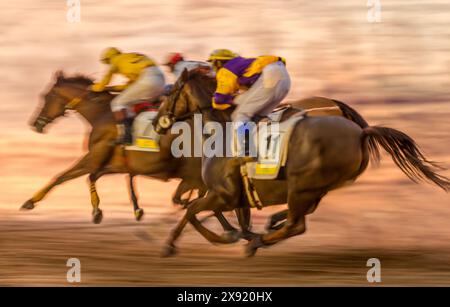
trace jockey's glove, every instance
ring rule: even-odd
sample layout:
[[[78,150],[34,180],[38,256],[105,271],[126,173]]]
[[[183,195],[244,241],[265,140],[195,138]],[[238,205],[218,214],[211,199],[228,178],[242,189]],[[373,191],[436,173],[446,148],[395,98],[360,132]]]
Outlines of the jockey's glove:
[[[93,84],[90,88],[91,91],[96,92],[100,92],[104,91],[105,87],[101,84],[97,83],[95,84]]]

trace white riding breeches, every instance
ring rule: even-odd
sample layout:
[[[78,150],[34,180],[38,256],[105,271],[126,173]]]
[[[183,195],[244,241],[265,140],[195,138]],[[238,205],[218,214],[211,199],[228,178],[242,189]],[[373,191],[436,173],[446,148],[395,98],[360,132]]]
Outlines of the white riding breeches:
[[[267,116],[287,95],[290,89],[291,83],[289,75],[284,64],[280,61],[268,65],[264,68],[261,75],[255,83],[245,92],[235,97],[234,102],[237,106],[232,115],[232,120],[235,122],[248,122],[255,116]]]
[[[152,100],[157,98],[163,93],[165,84],[165,78],[163,73],[159,67],[155,66],[151,66],[143,70],[137,80],[131,84],[121,93],[117,97],[112,100],[111,104],[111,108],[113,112],[122,110],[131,106],[138,102],[142,99],[147,99]]]

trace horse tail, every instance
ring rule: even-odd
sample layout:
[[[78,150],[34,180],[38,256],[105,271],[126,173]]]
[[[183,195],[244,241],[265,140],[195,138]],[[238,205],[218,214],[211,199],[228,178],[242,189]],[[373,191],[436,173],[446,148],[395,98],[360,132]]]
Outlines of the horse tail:
[[[450,180],[444,176],[437,173],[438,170],[444,170],[444,168],[437,163],[428,160],[420,150],[414,140],[403,132],[391,128],[376,126],[363,128],[363,143],[364,145],[366,140],[373,142],[379,152],[379,147],[384,148],[391,156],[396,165],[414,182],[425,181],[436,184],[445,191],[448,191],[450,187]],[[375,157],[370,157],[379,160],[379,156]]]
[[[354,122],[363,129],[369,127],[368,123],[357,111],[345,103],[334,99],[332,100],[340,109],[344,117]],[[373,138],[368,138],[368,148],[371,159],[373,163],[377,164],[380,160],[380,154],[379,147]]]
[[[335,104],[339,107],[344,116],[345,117],[351,120],[357,124],[362,128],[370,127],[369,126],[369,125],[363,117],[355,110],[348,105],[343,102],[333,99],[332,99]]]

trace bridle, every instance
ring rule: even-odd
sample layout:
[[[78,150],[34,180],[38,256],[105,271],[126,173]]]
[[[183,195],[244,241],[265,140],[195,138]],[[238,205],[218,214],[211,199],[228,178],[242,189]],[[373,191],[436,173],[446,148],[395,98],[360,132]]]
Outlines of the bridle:
[[[177,116],[175,114],[176,103],[178,100],[186,83],[189,78],[175,84],[176,88],[173,89],[174,94],[170,95],[168,100],[169,100],[168,112],[160,117],[157,122],[157,126],[163,129],[167,129],[171,127],[175,122],[183,121],[187,119],[192,117],[195,113],[201,113],[206,110],[208,110],[211,108],[209,106],[205,107],[201,107],[197,105],[197,107],[193,110],[184,114]]]
[[[65,104],[63,113],[60,116],[65,116],[65,113],[70,110],[75,110],[76,106],[87,97],[90,93],[90,91],[87,91],[79,97],[71,98],[63,94],[58,90],[57,89],[53,89],[51,95],[57,95],[69,101],[69,102]],[[50,123],[54,120],[59,116],[53,118],[48,117],[41,115],[39,115],[35,121],[36,125],[39,125],[43,127]]]

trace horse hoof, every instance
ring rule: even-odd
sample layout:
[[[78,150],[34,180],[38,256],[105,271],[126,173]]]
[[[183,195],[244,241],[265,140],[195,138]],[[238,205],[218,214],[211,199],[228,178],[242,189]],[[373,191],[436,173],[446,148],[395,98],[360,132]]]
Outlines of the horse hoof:
[[[223,234],[222,237],[227,243],[234,243],[240,240],[241,236],[241,235],[240,231],[236,230],[231,230],[233,231],[228,231]]]
[[[96,224],[100,224],[103,218],[103,215],[101,210],[99,209],[93,213],[93,223]]]
[[[27,210],[31,210],[35,208],[35,207],[34,203],[30,200],[28,200],[21,206],[20,210],[24,210],[23,211]]]
[[[174,245],[168,244],[166,245],[165,245],[162,251],[161,256],[163,258],[167,258],[173,256],[177,253],[176,247]]]
[[[256,253],[258,248],[263,246],[262,237],[261,235],[258,235],[248,243],[245,249],[245,253],[246,257],[253,257]]]
[[[144,214],[144,210],[140,208],[136,210],[135,209],[135,213],[134,211],[136,221],[141,221],[142,218]]]
[[[245,249],[245,256],[249,258],[252,257],[256,254],[257,248],[256,248],[250,245],[252,244],[250,243],[248,244],[247,245]]]

